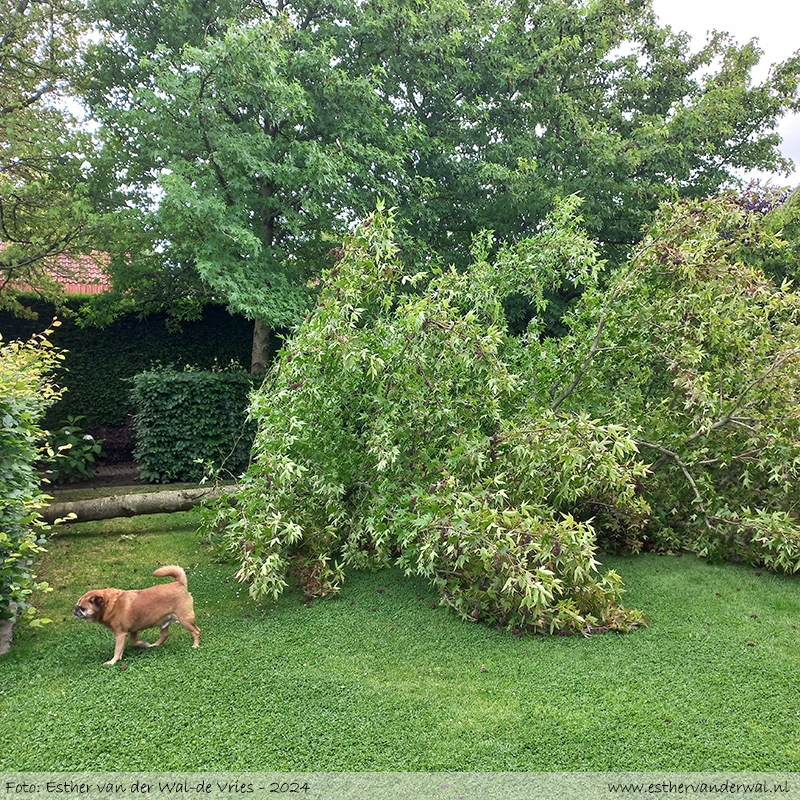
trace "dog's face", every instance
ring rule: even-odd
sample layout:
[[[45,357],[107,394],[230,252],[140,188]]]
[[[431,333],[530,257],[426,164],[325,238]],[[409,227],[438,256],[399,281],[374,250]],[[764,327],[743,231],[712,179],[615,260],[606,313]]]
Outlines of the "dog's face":
[[[72,615],[79,619],[84,619],[92,621],[101,616],[105,600],[101,593],[96,592],[89,592],[80,598]]]

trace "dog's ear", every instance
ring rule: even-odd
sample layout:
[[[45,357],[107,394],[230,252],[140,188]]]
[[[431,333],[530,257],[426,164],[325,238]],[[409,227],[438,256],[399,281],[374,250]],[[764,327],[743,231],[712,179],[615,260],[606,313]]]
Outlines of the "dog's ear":
[[[102,608],[105,603],[105,599],[101,594],[96,594],[88,597],[88,602],[97,608]]]

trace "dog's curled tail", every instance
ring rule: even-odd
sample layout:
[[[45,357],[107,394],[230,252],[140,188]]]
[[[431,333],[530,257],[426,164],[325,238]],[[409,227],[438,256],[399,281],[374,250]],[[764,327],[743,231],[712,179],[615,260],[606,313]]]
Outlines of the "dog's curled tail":
[[[161,567],[160,567],[153,572],[153,575],[157,577],[171,576],[186,589],[187,587],[187,578],[184,569],[176,565],[166,565]]]

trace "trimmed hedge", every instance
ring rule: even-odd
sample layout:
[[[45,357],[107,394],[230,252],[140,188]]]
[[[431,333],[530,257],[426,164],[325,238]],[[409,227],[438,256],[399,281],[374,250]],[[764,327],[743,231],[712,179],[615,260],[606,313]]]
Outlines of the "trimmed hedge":
[[[152,482],[195,481],[201,479],[207,464],[234,475],[246,467],[254,435],[254,426],[246,420],[250,392],[256,380],[262,377],[243,372],[182,372],[163,370],[143,373],[133,377],[131,396],[135,409],[136,447],[134,453],[142,477]]]
[[[244,318],[231,314],[222,306],[209,305],[204,309],[201,319],[177,324],[165,315],[154,315],[142,318],[133,315],[122,318],[103,328],[78,326],[73,319],[66,318],[50,338],[54,346],[67,354],[55,377],[57,384],[67,390],[63,397],[49,409],[43,424],[45,428],[58,427],[60,422],[69,417],[84,416],[83,427],[92,432],[103,426],[122,426],[133,409],[130,399],[128,379],[139,373],[163,366],[181,368],[188,366],[202,370],[233,364],[245,369],[249,368],[254,323]],[[38,316],[37,320],[19,319],[7,312],[0,312],[0,332],[5,340],[26,340],[48,325],[54,314],[53,305],[31,300],[28,304]],[[69,299],[69,306],[74,310],[87,300],[80,298]]]

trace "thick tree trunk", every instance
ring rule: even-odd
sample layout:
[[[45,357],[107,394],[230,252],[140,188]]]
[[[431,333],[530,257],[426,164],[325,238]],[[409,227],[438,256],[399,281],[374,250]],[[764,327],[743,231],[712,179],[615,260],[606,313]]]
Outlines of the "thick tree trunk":
[[[235,490],[236,486],[228,486],[221,489],[210,488],[175,490],[136,494],[115,495],[71,502],[53,503],[39,512],[44,521],[53,524],[58,520],[62,522],[80,522],[159,513],[170,513],[189,510],[207,499],[213,499],[225,494],[231,495]]]
[[[266,372],[269,361],[270,338],[271,330],[262,320],[256,319],[254,326],[253,339],[251,358],[251,372],[255,374],[262,374]]]

